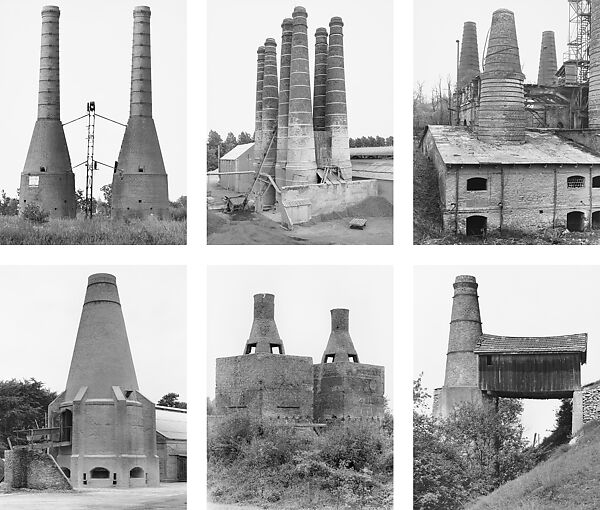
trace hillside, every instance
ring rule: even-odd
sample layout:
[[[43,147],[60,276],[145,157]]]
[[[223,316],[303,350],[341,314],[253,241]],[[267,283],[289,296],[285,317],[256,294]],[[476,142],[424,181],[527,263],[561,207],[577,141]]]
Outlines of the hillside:
[[[489,495],[480,499],[467,509],[472,510],[542,510],[598,509],[600,498],[600,423],[594,422],[587,425],[575,445],[561,447],[552,457],[520,477],[504,485]]]

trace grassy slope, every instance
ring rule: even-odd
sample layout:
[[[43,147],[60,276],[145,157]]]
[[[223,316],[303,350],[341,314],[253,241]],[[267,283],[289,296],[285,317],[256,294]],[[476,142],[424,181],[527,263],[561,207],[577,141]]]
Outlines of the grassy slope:
[[[491,494],[480,499],[468,508],[472,510],[547,510],[596,509],[600,508],[600,423],[595,422],[587,425],[575,446],[561,448],[553,457],[537,466],[531,471],[504,485]]]
[[[0,216],[0,244],[18,244],[37,245],[41,244],[64,245],[84,245],[101,244],[112,245],[155,244],[166,245],[186,243],[186,221],[162,221],[150,218],[146,220],[134,220],[127,222],[111,220],[107,218],[96,217],[91,220],[80,218],[74,220],[60,219],[55,219],[43,224],[36,224],[22,218],[14,216]]]

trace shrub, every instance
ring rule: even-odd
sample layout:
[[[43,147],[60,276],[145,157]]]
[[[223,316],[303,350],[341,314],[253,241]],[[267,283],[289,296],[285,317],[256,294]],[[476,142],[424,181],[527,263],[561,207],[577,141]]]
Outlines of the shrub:
[[[227,418],[217,425],[216,429],[208,441],[208,458],[214,460],[228,462],[234,461],[241,453],[244,446],[249,444],[252,439],[258,434],[258,425],[247,417],[239,416],[234,416]]]
[[[40,206],[36,204],[27,204],[23,211],[23,217],[28,220],[34,223],[45,223],[49,221],[49,213],[40,208]]]

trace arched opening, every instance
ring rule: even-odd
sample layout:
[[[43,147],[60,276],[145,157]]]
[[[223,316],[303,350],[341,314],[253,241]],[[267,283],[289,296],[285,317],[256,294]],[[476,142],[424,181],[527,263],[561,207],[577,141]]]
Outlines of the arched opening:
[[[129,474],[130,476],[130,478],[144,478],[144,470],[140,467],[136,467],[132,469],[131,469]]]
[[[572,232],[582,232],[584,229],[584,213],[579,211],[572,211],[567,214],[567,229]]]
[[[597,211],[592,214],[592,229],[600,229],[600,211]]]
[[[71,441],[72,433],[71,435],[72,429],[72,421],[73,423],[72,413],[70,410],[66,410],[60,413],[60,442],[64,441],[67,442]]]
[[[567,178],[567,187],[570,188],[583,188],[585,185],[585,177],[581,176],[572,176]]]
[[[69,468],[65,467],[61,467],[61,469],[67,478],[70,478],[71,474],[71,472]]]
[[[466,231],[467,235],[474,236],[482,236],[486,234],[487,228],[487,217],[477,215],[468,217],[466,221]]]
[[[594,176],[592,179],[592,188],[600,188],[600,175],[598,176]]]
[[[93,468],[90,472],[90,478],[93,479],[107,479],[111,476],[108,470],[102,467],[95,467],[97,468]]]
[[[485,191],[487,188],[487,179],[479,177],[475,177],[467,180],[467,191]]]

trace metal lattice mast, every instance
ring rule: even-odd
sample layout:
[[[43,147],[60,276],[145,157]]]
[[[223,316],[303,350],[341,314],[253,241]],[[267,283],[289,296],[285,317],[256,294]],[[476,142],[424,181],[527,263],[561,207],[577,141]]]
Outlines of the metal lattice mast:
[[[565,61],[574,61],[577,65],[577,79],[578,83],[584,83],[588,81],[589,65],[589,49],[591,26],[590,20],[591,16],[591,4],[590,0],[568,0],[569,4],[569,35],[568,50],[564,56]]]
[[[95,101],[87,102],[88,121],[87,130],[87,142],[86,179],[85,212],[86,218],[91,218],[93,215],[93,173],[96,168],[96,164],[94,158],[95,128]]]

